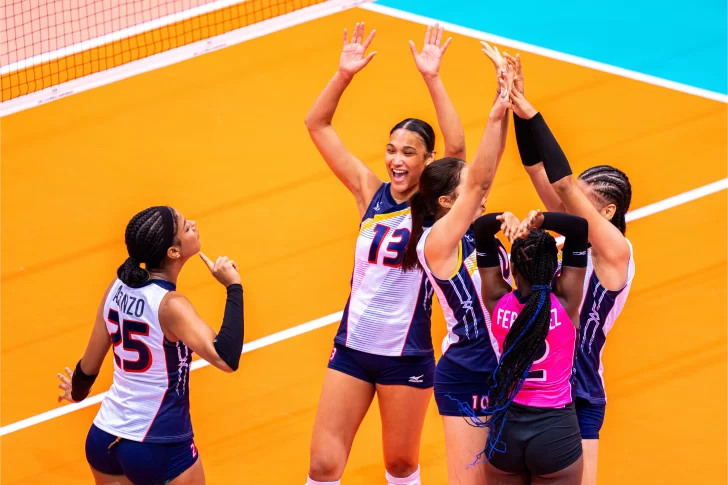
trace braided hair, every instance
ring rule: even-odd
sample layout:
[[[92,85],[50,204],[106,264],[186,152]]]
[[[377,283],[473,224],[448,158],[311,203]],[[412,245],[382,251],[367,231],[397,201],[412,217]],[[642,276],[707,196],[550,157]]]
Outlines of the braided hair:
[[[134,216],[127,225],[125,233],[125,240],[129,256],[117,270],[117,276],[124,284],[131,287],[140,285],[149,279],[149,269],[157,269],[161,268],[169,248],[176,243],[175,236],[177,229],[177,221],[172,208],[165,206],[156,206],[144,210]],[[145,264],[146,269],[141,267],[141,263]]]
[[[632,191],[630,182],[626,174],[619,169],[606,165],[599,165],[591,168],[583,172],[578,178],[590,185],[597,195],[607,202],[615,204],[616,209],[611,221],[624,235],[626,232],[626,222],[625,217],[631,203]]]
[[[425,168],[420,178],[418,191],[410,199],[410,203],[412,222],[412,231],[410,239],[405,249],[402,265],[402,271],[408,271],[420,268],[420,264],[417,252],[417,246],[423,233],[425,221],[435,217],[439,210],[439,197],[453,194],[460,183],[460,175],[466,164],[462,159],[448,157],[433,162]]]
[[[485,425],[490,428],[485,453],[490,460],[494,451],[505,452],[504,446],[500,441],[500,437],[509,407],[528,375],[533,363],[543,352],[543,347],[549,331],[551,306],[550,285],[557,268],[557,250],[555,238],[541,229],[533,229],[525,239],[517,239],[512,246],[511,257],[514,267],[523,278],[531,284],[531,293],[526,304],[512,325],[504,341],[503,352],[493,376],[495,381],[488,394],[488,408],[485,412],[492,417]]]

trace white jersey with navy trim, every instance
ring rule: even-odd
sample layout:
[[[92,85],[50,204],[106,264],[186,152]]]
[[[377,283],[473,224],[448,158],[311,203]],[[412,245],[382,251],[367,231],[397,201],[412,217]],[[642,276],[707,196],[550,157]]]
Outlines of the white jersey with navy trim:
[[[161,280],[151,280],[139,287],[132,288],[117,279],[112,286],[104,306],[106,325],[112,339],[114,356],[114,367],[113,384],[103,400],[94,422],[97,427],[115,436],[138,442],[162,443],[183,441],[193,436],[189,407],[189,372],[193,352],[181,341],[171,342],[166,339],[160,326],[158,312],[162,300],[167,293],[175,290],[175,284]]]
[[[442,351],[443,357],[473,372],[491,372],[495,370],[499,356],[497,341],[492,332],[490,316],[483,303],[481,292],[481,279],[477,268],[475,238],[471,229],[462,238],[459,247],[459,259],[457,271],[448,280],[442,280],[433,275],[426,261],[424,254],[425,244],[432,228],[428,227],[424,231],[417,247],[418,258],[436,292],[446,320],[448,332],[442,343]],[[502,273],[507,281],[511,281],[509,261],[507,253],[501,242],[496,238]]]
[[[430,318],[431,314],[432,289],[421,270],[403,272],[401,268],[404,251],[410,239],[412,224],[409,202],[397,203],[390,193],[390,183],[383,183],[374,196],[362,220],[356,244],[354,268],[351,281],[351,292],[335,339],[336,343],[359,351],[385,356],[433,355]]]
[[[604,371],[602,356],[606,342],[606,337],[625,306],[635,273],[635,266],[632,244],[627,240],[630,250],[630,256],[627,282],[622,289],[614,291],[608,290],[602,286],[594,270],[592,260],[592,252],[589,248],[587,269],[584,284],[584,292],[580,310],[580,324],[575,378],[576,382],[575,391],[577,397],[586,399],[593,404],[606,404],[606,395],[603,375]]]

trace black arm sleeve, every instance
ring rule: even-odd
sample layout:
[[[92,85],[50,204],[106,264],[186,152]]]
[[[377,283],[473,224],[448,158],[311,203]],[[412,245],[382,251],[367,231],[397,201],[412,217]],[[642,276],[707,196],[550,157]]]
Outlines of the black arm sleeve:
[[[581,268],[586,267],[587,263],[588,233],[588,222],[584,218],[563,213],[555,212],[543,213],[544,221],[541,228],[545,230],[551,230],[564,236],[565,240],[562,252],[562,265]]]
[[[81,368],[81,363],[80,359],[72,375],[71,384],[72,382],[71,393],[72,400],[79,402],[85,399],[88,395],[92,386],[97,378],[98,374],[94,375],[88,375],[83,372]]]
[[[563,178],[572,174],[572,170],[564,153],[545,121],[542,115],[539,113],[528,121],[538,152],[543,159],[544,167],[549,180],[552,184]]]
[[[214,346],[221,359],[234,371],[238,369],[243,346],[244,331],[243,290],[241,284],[233,284],[227,287],[227,297],[223,321],[221,328],[214,341]]]
[[[497,213],[490,213],[480,217],[474,222],[474,229],[476,240],[476,252],[477,266],[481,268],[500,266],[499,255],[495,237],[501,226],[501,221],[496,219],[503,212]]]
[[[529,121],[521,118],[514,113],[513,115],[516,139],[518,148],[522,163],[525,166],[534,166],[542,161],[529,125]]]

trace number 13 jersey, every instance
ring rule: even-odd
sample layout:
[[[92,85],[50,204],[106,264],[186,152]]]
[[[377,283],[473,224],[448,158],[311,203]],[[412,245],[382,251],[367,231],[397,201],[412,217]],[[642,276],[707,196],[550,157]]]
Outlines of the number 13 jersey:
[[[151,280],[139,287],[129,287],[117,279],[112,286],[103,309],[107,328],[111,336],[114,355],[114,367],[113,384],[104,398],[94,423],[100,429],[118,437],[139,442],[162,443],[182,441],[193,436],[189,407],[189,373],[193,352],[181,341],[171,342],[165,338],[159,322],[159,308],[163,298],[170,291],[175,291],[175,285],[167,281]]]
[[[422,271],[418,270],[403,272],[401,266],[405,248],[410,240],[412,225],[409,202],[397,203],[390,194],[390,183],[383,183],[374,196],[362,220],[356,244],[354,269],[351,281],[351,293],[345,308],[335,342],[346,347],[376,355],[395,356],[432,355],[431,318],[432,288]]]

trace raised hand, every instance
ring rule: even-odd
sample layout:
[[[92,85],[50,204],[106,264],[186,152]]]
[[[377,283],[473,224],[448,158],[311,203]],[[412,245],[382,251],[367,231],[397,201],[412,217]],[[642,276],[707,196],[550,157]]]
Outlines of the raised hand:
[[[504,212],[501,215],[497,216],[497,220],[501,221],[501,230],[506,238],[508,238],[511,243],[516,239],[519,228],[521,223],[515,215],[510,212]]]
[[[376,51],[372,52],[365,57],[364,55],[372,40],[377,30],[372,30],[368,37],[362,42],[365,26],[363,22],[356,24],[352,35],[351,42],[349,42],[347,29],[344,29],[343,40],[343,48],[340,60],[339,71],[347,76],[352,77],[361,70],[369,63],[376,53]]]
[[[526,218],[522,221],[517,229],[515,237],[518,238],[526,238],[531,230],[535,229],[540,228],[544,221],[544,217],[542,213],[539,208],[539,210],[531,210]]]
[[[484,41],[479,42],[483,46],[482,50],[491,61],[495,67],[497,75],[502,70],[506,69],[508,64],[506,60],[501,54],[496,46],[492,46]]]
[[[515,58],[509,54],[504,51],[503,56],[510,65],[514,66],[515,70],[514,89],[519,91],[521,94],[525,93],[524,81],[520,57],[520,54],[516,54]]]
[[[71,403],[77,403],[72,397],[72,380],[73,373],[70,368],[66,367],[65,370],[68,375],[68,378],[61,373],[56,374],[61,381],[58,387],[65,392],[57,397],[59,403],[65,400]]]
[[[453,37],[449,37],[445,42],[444,45],[440,46],[443,37],[444,27],[436,23],[434,26],[428,26],[426,30],[422,51],[418,53],[415,43],[411,40],[409,42],[412,54],[417,67],[423,77],[436,77],[438,74],[442,58]]]
[[[232,284],[240,284],[241,281],[236,262],[225,256],[218,257],[214,264],[205,254],[200,252],[200,257],[207,266],[211,273],[222,285],[226,287]]]
[[[499,94],[498,98],[493,106],[489,117],[494,120],[501,120],[505,115],[508,109],[512,108],[510,93],[512,90],[514,71],[512,67],[508,66],[499,72],[498,79],[499,86],[498,90]]]

